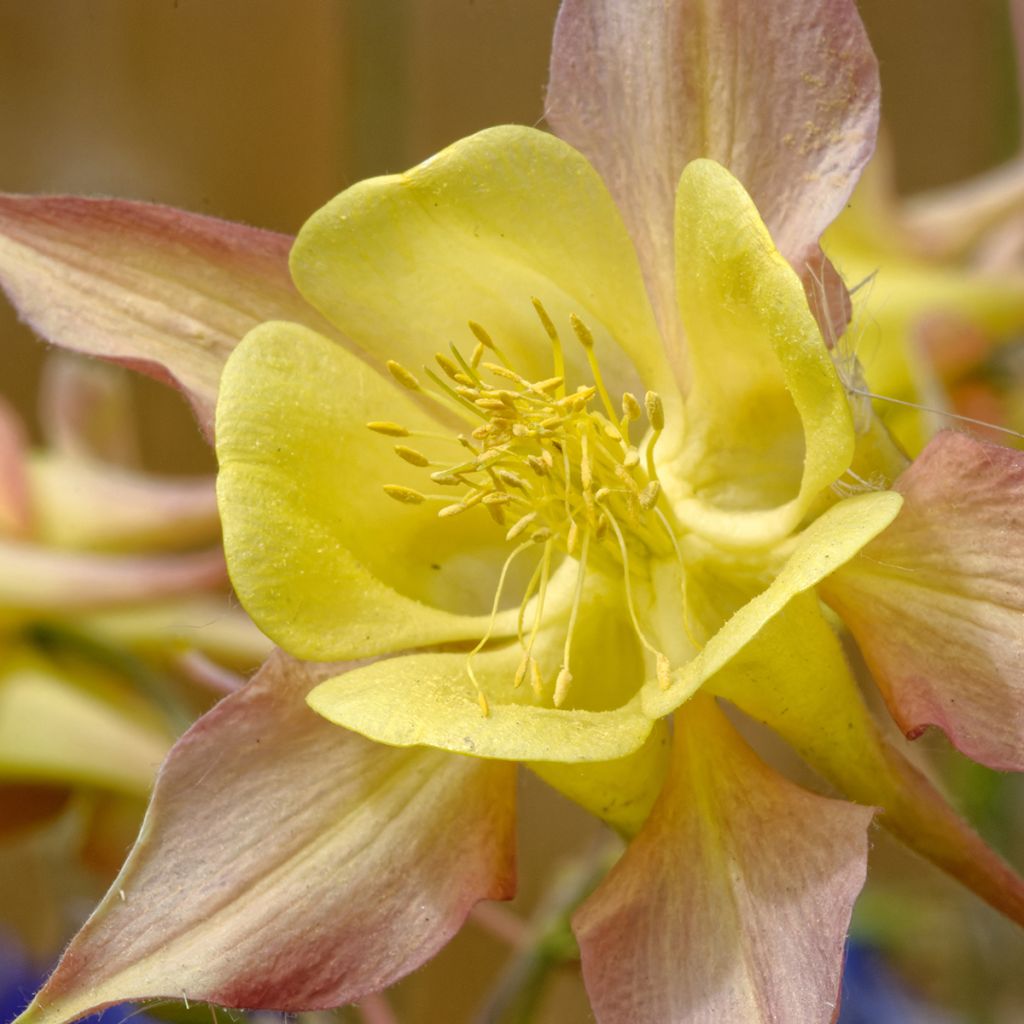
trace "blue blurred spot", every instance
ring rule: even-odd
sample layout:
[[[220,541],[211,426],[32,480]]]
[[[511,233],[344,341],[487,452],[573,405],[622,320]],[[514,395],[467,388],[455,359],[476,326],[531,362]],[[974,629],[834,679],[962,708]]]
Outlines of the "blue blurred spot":
[[[957,1024],[957,1018],[928,1006],[912,993],[876,949],[851,941],[847,949],[841,1009],[837,1024]]]

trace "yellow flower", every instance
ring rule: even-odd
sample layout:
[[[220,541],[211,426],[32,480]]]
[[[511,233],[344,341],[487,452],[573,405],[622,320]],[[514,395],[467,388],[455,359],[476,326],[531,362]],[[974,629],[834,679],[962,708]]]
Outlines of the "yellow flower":
[[[628,236],[599,177],[571,147],[544,133],[509,126],[460,142],[409,174],[356,185],[309,221],[292,251],[293,276],[306,297],[363,351],[344,348],[294,324],[271,323],[250,334],[227,361],[218,406],[219,493],[229,565],[240,599],[266,632],[292,654],[311,660],[354,660],[430,645],[463,645],[463,649],[404,654],[350,671],[314,690],[309,703],[332,721],[384,743],[429,745],[478,756],[545,762],[542,775],[630,831],[642,822],[661,783],[667,745],[664,719],[796,594],[833,570],[891,521],[900,504],[895,494],[864,494],[829,509],[828,489],[850,468],[856,442],[852,411],[795,274],[775,249],[749,198],[727,171],[710,161],[692,163],[679,184],[676,228],[680,309],[688,345],[688,364],[667,361]],[[719,631],[736,603],[763,590],[758,602]],[[691,577],[719,577],[687,602]],[[815,529],[790,542],[800,523],[820,513]],[[577,766],[604,762],[593,774]]]

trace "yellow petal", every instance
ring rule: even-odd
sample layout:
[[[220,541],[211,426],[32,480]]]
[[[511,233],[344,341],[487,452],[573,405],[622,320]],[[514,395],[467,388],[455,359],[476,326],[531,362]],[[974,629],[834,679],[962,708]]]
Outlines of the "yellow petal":
[[[502,535],[480,508],[464,514],[457,529],[437,517],[438,504],[401,505],[384,494],[384,484],[433,489],[428,471],[410,465],[392,454],[392,440],[367,429],[368,420],[395,420],[411,430],[451,431],[452,442],[425,440],[427,454],[460,452],[454,429],[437,423],[410,395],[355,356],[312,331],[294,324],[268,323],[250,333],[238,347],[224,370],[217,412],[218,496],[231,577],[241,602],[260,628],[289,652],[308,659],[345,660],[438,641],[477,638],[483,632],[500,566],[508,551]]]
[[[631,754],[613,761],[572,763],[546,762],[530,762],[529,767],[544,781],[628,837],[635,835],[648,817],[658,797],[668,770],[671,740],[667,720],[656,721],[644,745]]]
[[[853,424],[845,392],[807,302],[800,280],[776,249],[749,196],[727,170],[710,160],[689,163],[679,182],[676,210],[677,293],[690,354],[691,390],[687,399],[687,437],[676,468],[685,489],[674,507],[682,523],[709,538],[728,546],[768,545],[793,531],[819,493],[848,469],[854,450]]]
[[[627,756],[643,744],[653,725],[641,712],[638,700],[618,709],[598,712],[489,701],[488,714],[483,713],[475,690],[466,673],[466,654],[418,654],[381,661],[328,680],[315,689],[307,701],[314,710],[331,721],[376,741],[397,746],[428,745],[441,749],[488,758],[573,762],[611,760]],[[473,668],[486,691],[513,675],[520,655],[517,648],[476,657]]]
[[[415,369],[453,342],[473,347],[466,321],[480,322],[508,354],[514,369],[539,380],[551,375],[552,349],[530,303],[531,296],[539,296],[564,337],[569,368],[586,365],[569,327],[568,316],[576,312],[595,335],[600,363],[611,379],[626,380],[631,361],[647,386],[671,392],[673,379],[663,355],[634,250],[616,208],[598,174],[577,151],[551,135],[523,127],[507,126],[487,130],[458,142],[407,173],[365,181],[351,187],[312,217],[301,230],[291,256],[292,274],[301,292],[313,305],[378,359],[392,357]]]
[[[481,688],[478,692],[469,674],[467,653],[421,653],[376,662],[325,681],[309,697],[311,707],[329,720],[377,741],[400,746],[419,744],[490,758],[574,763],[617,760],[640,748],[653,726],[642,712],[636,694],[645,671],[639,645],[611,582],[591,572],[576,623],[570,654],[572,680],[564,707],[553,707],[553,690],[561,668],[569,609],[564,601],[547,617],[533,647],[541,685],[538,693],[528,678],[514,685],[524,652],[517,642],[473,655],[470,666]]]
[[[644,684],[643,709],[654,718],[668,714],[692,695],[706,680],[736,657],[795,596],[811,588],[850,559],[895,518],[902,504],[902,498],[892,491],[857,496],[839,503],[819,518],[803,533],[785,566],[767,588],[740,608],[708,642],[696,657],[674,673],[670,687],[663,689],[654,681]]]

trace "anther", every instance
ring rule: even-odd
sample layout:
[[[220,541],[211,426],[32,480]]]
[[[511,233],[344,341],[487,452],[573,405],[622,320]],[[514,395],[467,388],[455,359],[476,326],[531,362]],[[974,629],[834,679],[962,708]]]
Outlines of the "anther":
[[[527,462],[536,475],[544,477],[549,475],[549,471],[548,467],[542,459],[534,455],[527,455]]]
[[[446,375],[453,380],[458,382],[460,377],[463,376],[457,364],[447,356],[441,353],[435,353],[435,360]]]
[[[468,321],[469,328],[479,343],[485,347],[494,351],[496,347],[491,337],[483,326],[474,321]]]
[[[394,448],[395,453],[406,462],[418,467],[425,467],[429,465],[429,460],[425,455],[418,451],[403,445],[396,445]]]
[[[497,469],[497,475],[502,481],[508,485],[523,490],[528,489],[528,483],[522,476],[513,471],[505,469]]]
[[[625,392],[622,396],[622,408],[624,416],[628,421],[633,422],[639,419],[642,413],[641,407],[635,396],[629,392]]]
[[[580,343],[584,348],[589,349],[593,348],[594,344],[594,339],[592,333],[586,325],[576,313],[570,314],[570,323]]]
[[[513,683],[513,688],[519,688],[523,682],[529,669],[529,659],[524,656],[521,660],[516,670]]]
[[[577,523],[574,519],[570,524],[566,541],[566,548],[569,555],[574,557],[578,549],[579,537],[579,528]]]
[[[661,486],[657,480],[653,480],[646,485],[640,493],[639,498],[640,505],[647,510],[653,509],[659,498]]]
[[[488,494],[482,498],[482,502],[486,505],[500,505],[507,504],[514,500],[512,496],[506,492],[501,491],[497,491]]]
[[[384,492],[393,499],[401,503],[415,505],[420,504],[426,501],[426,496],[420,492],[406,486],[389,484],[383,486]]]
[[[438,515],[439,518],[448,518],[466,511],[468,507],[466,504],[460,502],[446,506],[439,510]]]
[[[506,533],[506,541],[512,541],[518,537],[537,519],[537,512],[530,512],[519,519]]]
[[[671,668],[669,660],[663,653],[659,652],[656,655],[656,677],[660,690],[667,690],[671,684],[671,676],[670,672]]]
[[[406,428],[396,423],[389,421],[372,421],[365,424],[369,429],[378,433],[395,437],[409,437],[411,432]]]
[[[481,368],[486,370],[497,376],[510,380],[518,384],[525,386],[527,382],[523,377],[514,371],[506,367],[490,362],[481,362]]]
[[[395,360],[388,360],[386,364],[387,368],[397,382],[401,384],[409,390],[420,390],[421,386],[419,380],[407,369]]]
[[[648,391],[645,397],[645,404],[647,417],[652,429],[657,432],[663,431],[665,425],[664,412],[662,401],[657,392],[652,391]]]
[[[540,672],[538,663],[535,658],[530,658],[531,687],[536,697],[541,695],[543,688],[543,681]]]
[[[564,379],[565,374],[564,357],[559,336],[554,324],[543,305],[537,297],[533,297],[531,301],[537,315],[552,345],[554,360],[554,375]]]
[[[568,668],[563,666],[559,672],[555,684],[553,698],[553,702],[556,707],[561,707],[567,696],[573,677]]]
[[[532,390],[546,396],[564,385],[564,378],[560,376],[554,376],[530,385]]]

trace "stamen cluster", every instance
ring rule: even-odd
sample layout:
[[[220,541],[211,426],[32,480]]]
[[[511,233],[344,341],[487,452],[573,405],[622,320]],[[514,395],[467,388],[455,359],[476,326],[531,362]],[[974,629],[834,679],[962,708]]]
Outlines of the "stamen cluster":
[[[673,530],[659,505],[661,493],[654,462],[654,447],[665,423],[659,395],[648,391],[643,405],[628,391],[621,396],[621,413],[613,407],[595,356],[593,335],[579,316],[570,317],[572,328],[587,357],[594,382],[568,390],[561,339],[543,305],[535,299],[533,305],[553,350],[553,376],[533,382],[517,372],[488,332],[477,323],[468,323],[477,345],[468,361],[453,344],[450,355],[434,355],[440,373],[425,369],[435,389],[426,390],[412,372],[393,360],[386,365],[397,382],[481,423],[454,438],[465,453],[454,462],[436,462],[408,444],[395,444],[395,454],[408,463],[430,471],[431,482],[453,493],[430,494],[399,485],[385,485],[387,495],[406,504],[440,501],[439,518],[455,517],[479,506],[504,530],[507,541],[520,541],[505,561],[490,617],[493,626],[507,572],[513,559],[527,549],[542,544],[542,554],[520,605],[519,632],[524,654],[515,678],[518,686],[528,673],[539,694],[544,682],[533,651],[556,549],[579,560],[576,590],[561,667],[554,685],[554,704],[563,703],[572,679],[569,662],[572,637],[588,564],[596,559],[611,560],[623,574],[630,613],[641,642],[657,656],[659,677],[668,672],[664,656],[648,643],[637,623],[632,601],[630,555],[678,554]],[[630,426],[646,415],[649,431],[644,457],[630,439]],[[376,421],[367,425],[379,434],[407,438],[414,433],[393,422]],[[537,595],[532,627],[526,632],[524,622],[527,603]],[[489,638],[490,629],[473,653],[481,649]],[[604,411],[591,408],[598,398]],[[479,687],[481,708],[488,708]]]

